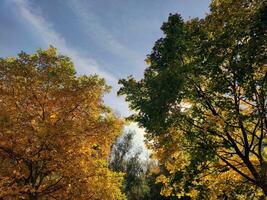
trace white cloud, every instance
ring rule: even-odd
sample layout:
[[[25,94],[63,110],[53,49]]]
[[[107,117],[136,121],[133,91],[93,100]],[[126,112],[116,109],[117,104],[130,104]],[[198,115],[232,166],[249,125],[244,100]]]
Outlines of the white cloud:
[[[135,131],[136,135],[135,133],[133,140],[134,144],[134,146],[136,149],[141,148],[143,150],[141,156],[142,159],[147,159],[152,152],[151,150],[145,148],[144,142],[145,138],[145,133],[144,129],[140,128],[137,123],[132,123],[127,126],[126,126],[124,131],[126,132],[131,131]]]

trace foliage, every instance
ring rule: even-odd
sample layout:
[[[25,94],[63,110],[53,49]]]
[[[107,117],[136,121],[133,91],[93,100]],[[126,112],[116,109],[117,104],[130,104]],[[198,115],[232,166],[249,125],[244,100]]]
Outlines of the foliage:
[[[125,174],[124,179],[123,190],[129,200],[140,200],[144,199],[144,196],[150,191],[146,183],[145,176],[145,169],[141,160],[140,159],[140,151],[135,152],[133,145],[133,137],[135,133],[131,131],[123,134],[121,138],[118,138],[117,142],[113,145],[112,154],[112,158],[110,164],[111,169],[118,172],[122,172]]]
[[[95,75],[87,76],[76,76],[73,64],[69,58],[61,55],[57,55],[55,48],[51,47],[46,50],[38,50],[35,54],[29,55],[23,52],[19,54],[17,58],[10,58],[0,59],[0,190],[0,199],[7,199],[117,199],[126,199],[120,190],[123,174],[110,171],[107,164],[111,145],[121,131],[123,122],[118,118],[103,104],[102,95],[110,90],[105,84],[104,80]]]
[[[178,14],[170,15],[168,22],[164,23],[162,27],[165,36],[156,42],[151,54],[147,58],[148,67],[145,71],[143,80],[137,81],[131,76],[119,81],[123,85],[118,94],[126,95],[126,99],[137,113],[130,117],[145,128],[150,147],[155,150],[155,156],[167,169],[168,173],[158,177],[157,181],[164,185],[161,192],[164,196],[190,197],[194,199],[216,199],[221,198],[244,199],[252,199],[267,193],[267,185],[266,128],[267,124],[266,113],[266,86],[267,72],[266,68],[267,48],[267,2],[260,0],[213,0],[210,6],[211,12],[203,19],[194,19],[184,22]]]
[[[115,171],[124,173],[124,179],[123,190],[129,200],[153,200],[162,199],[160,200],[166,199],[160,195],[160,184],[155,184],[156,177],[158,173],[158,166],[151,160],[145,160],[140,157],[141,151],[134,149],[137,148],[133,146],[133,137],[135,133],[130,131],[131,132],[124,133],[121,137],[117,139],[117,141],[114,145],[112,151],[112,158],[110,162],[110,168]]]
[[[128,157],[129,157],[133,148],[133,138],[135,133],[133,132],[126,132],[128,133],[124,133],[121,137],[117,138],[116,143],[113,144],[112,148],[112,152],[110,164],[110,168],[114,170],[115,171],[125,171],[126,169],[127,156]]]

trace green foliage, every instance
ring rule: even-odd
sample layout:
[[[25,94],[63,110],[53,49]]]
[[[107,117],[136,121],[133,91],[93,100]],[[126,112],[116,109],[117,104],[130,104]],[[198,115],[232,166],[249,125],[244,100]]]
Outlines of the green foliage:
[[[161,26],[165,36],[157,41],[146,61],[151,65],[145,70],[144,79],[137,81],[132,77],[120,80],[121,87],[119,94],[126,95],[126,100],[130,103],[130,107],[137,112],[131,118],[145,128],[152,147],[161,164],[165,165],[169,173],[159,177],[157,181],[163,183],[162,194],[167,196],[176,195],[177,197],[188,196],[195,199],[230,197],[236,199],[253,198],[251,191],[267,194],[267,161],[264,155],[267,122],[266,117],[266,88],[267,72],[266,68],[267,52],[267,2],[259,0],[242,0],[238,1],[230,0],[213,0],[210,6],[211,12],[203,20],[195,19],[184,22],[178,14],[170,15],[168,21]]]
[[[160,195],[160,184],[155,184],[156,177],[158,172],[154,172],[158,167],[153,162],[148,160],[147,161],[140,159],[140,151],[134,149],[137,147],[133,147],[133,140],[134,132],[127,132],[129,133],[124,133],[121,137],[117,139],[117,142],[113,145],[111,161],[110,162],[110,168],[115,171],[124,173],[124,179],[123,190],[129,200],[155,200],[159,199],[162,200],[167,199]]]
[[[110,162],[110,168],[115,171],[125,173],[123,190],[127,196],[127,199],[131,200],[144,199],[144,197],[149,191],[145,178],[144,167],[142,162],[140,159],[140,151],[134,152],[132,143],[133,141],[134,132],[129,132],[124,134],[121,138],[118,138],[117,142],[113,145],[111,161]]]

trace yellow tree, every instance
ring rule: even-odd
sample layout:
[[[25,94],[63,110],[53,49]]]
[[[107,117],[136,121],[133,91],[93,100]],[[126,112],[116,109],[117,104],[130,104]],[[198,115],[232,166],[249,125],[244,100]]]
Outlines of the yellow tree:
[[[102,100],[103,94],[109,91],[109,87],[106,86],[104,80],[95,75],[77,77],[73,64],[69,58],[56,53],[56,49],[52,47],[46,50],[38,50],[33,56],[22,52],[15,58],[0,59],[0,198],[6,199],[125,199],[120,190],[122,179],[122,174],[112,172],[108,169],[107,162],[110,152],[110,147],[121,131],[123,121],[118,118],[104,105]]]

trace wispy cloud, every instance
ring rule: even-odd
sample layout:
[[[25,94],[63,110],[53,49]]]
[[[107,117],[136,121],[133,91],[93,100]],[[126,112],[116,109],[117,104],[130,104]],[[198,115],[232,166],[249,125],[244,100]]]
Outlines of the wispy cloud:
[[[64,37],[53,29],[53,24],[44,18],[40,9],[32,6],[28,0],[11,0],[15,4],[23,19],[24,19],[33,27],[35,32],[39,35],[40,39],[44,42],[45,45],[52,45],[56,47],[60,53],[69,56],[73,61],[79,74],[97,74],[106,79],[107,83],[113,87],[111,93],[105,96],[105,100],[111,107],[122,115],[125,116],[129,114],[127,103],[121,98],[117,98],[116,92],[119,88],[116,77],[114,75],[107,72],[101,69],[98,65],[96,60],[82,56],[81,57],[82,53],[68,45]]]
[[[113,85],[115,85],[117,81],[113,75],[108,73],[104,71],[99,68],[97,62],[93,59],[88,58],[86,57],[82,57],[80,53],[76,50],[68,45],[64,37],[57,32],[53,28],[53,24],[46,20],[42,15],[41,10],[37,8],[33,8],[30,3],[26,0],[13,0],[19,11],[21,15],[28,23],[32,25],[39,36],[46,45],[54,45],[58,49],[60,53],[65,54],[72,58],[74,63],[78,69],[78,73],[83,74],[88,74],[88,73],[92,74],[96,73],[108,80]]]
[[[93,39],[93,40],[98,41],[98,45],[99,45],[110,53],[115,56],[126,59],[130,62],[131,62],[136,65],[136,63],[141,64],[136,61],[140,60],[143,61],[143,60],[142,56],[138,55],[138,53],[132,50],[117,40],[110,32],[110,31],[101,24],[99,19],[95,16],[94,12],[90,6],[90,2],[89,1],[77,0],[69,0],[71,1],[67,1],[71,9],[72,9],[83,25],[83,28],[86,34]]]

